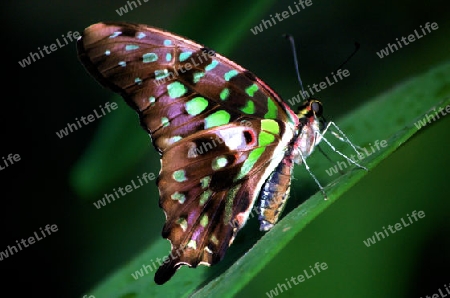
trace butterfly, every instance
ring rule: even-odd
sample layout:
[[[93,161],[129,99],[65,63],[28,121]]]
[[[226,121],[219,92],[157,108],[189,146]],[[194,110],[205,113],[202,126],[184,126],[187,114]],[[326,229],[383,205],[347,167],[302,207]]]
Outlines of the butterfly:
[[[139,24],[113,22],[94,24],[87,28],[77,42],[78,56],[85,68],[102,85],[121,95],[138,114],[141,125],[149,134],[154,146],[161,156],[161,168],[157,182],[160,197],[159,206],[164,210],[166,221],[162,230],[162,236],[171,242],[171,252],[155,274],[155,283],[160,284],[167,282],[181,266],[214,265],[222,259],[240,229],[244,226],[255,203],[259,201],[258,210],[261,231],[269,231],[278,220],[288,198],[294,165],[303,163],[321,141],[325,132],[334,123],[325,121],[323,117],[323,106],[319,100],[311,98],[302,103],[296,113],[265,83],[246,69],[209,49],[190,40],[163,30]]]

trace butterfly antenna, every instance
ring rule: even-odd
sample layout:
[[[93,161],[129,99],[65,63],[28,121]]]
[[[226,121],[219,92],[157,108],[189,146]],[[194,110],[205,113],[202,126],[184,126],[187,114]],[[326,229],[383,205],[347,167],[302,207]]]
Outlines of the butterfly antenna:
[[[360,48],[360,44],[357,42],[355,42],[355,48],[354,50],[346,60],[338,67],[337,68],[334,72],[335,72],[340,69],[341,69],[341,67],[345,65],[357,52]]]
[[[298,67],[298,62],[296,50],[295,43],[293,36],[289,34],[285,34],[282,36],[289,40],[292,49],[294,60],[294,64],[296,71],[298,80],[300,84],[303,95],[303,98],[307,98],[308,97],[306,92],[304,90]]]

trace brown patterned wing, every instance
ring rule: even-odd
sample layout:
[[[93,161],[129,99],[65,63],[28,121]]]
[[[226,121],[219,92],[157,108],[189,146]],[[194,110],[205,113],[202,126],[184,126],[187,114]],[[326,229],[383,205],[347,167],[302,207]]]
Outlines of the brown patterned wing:
[[[162,167],[158,181],[160,196],[160,206],[165,210],[166,222],[162,234],[171,241],[172,251],[169,259],[159,268],[154,280],[160,284],[166,282],[181,265],[195,267],[199,264],[214,264],[221,260],[239,230],[244,224],[265,180],[281,161],[295,134],[299,119],[267,85],[248,71],[228,59],[189,40],[162,30],[140,25],[125,23],[98,23],[87,28],[77,43],[80,59],[88,71],[103,85],[122,95],[128,104],[137,111],[143,128],[150,134],[154,145],[162,155]]]
[[[221,260],[237,233],[245,223],[254,204],[263,183],[284,156],[287,144],[282,137],[283,123],[267,119],[248,121],[246,126],[231,124],[210,129],[186,138],[165,151],[162,158],[162,168],[158,182],[160,193],[160,206],[165,210],[166,222],[162,234],[164,238],[168,238],[172,243],[171,254],[165,263],[160,267],[155,276],[155,282],[161,284],[167,281],[181,265],[195,267],[199,264],[212,265]]]
[[[298,120],[294,113],[281,100],[274,91],[248,71],[219,54],[209,55],[211,51],[189,40],[162,30],[146,26],[126,23],[98,23],[87,28],[78,42],[79,58],[90,73],[103,85],[122,95],[128,104],[138,112],[143,127],[151,136],[157,151],[162,152],[176,141],[200,130],[237,121],[243,117],[263,119],[278,119],[289,124],[293,131]]]

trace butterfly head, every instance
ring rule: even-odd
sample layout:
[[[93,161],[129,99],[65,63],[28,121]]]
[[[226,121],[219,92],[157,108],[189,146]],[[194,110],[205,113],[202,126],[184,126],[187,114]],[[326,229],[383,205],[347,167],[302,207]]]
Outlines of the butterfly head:
[[[322,103],[318,100],[313,98],[309,98],[299,106],[297,115],[299,119],[299,134],[295,142],[294,148],[298,149],[294,159],[295,163],[302,163],[302,158],[300,157],[307,158],[312,153],[316,145],[318,145],[321,139],[321,132],[327,122],[323,116],[323,108]]]
[[[305,125],[309,122],[313,121],[314,119],[319,120],[319,119],[323,119],[323,108],[322,103],[318,100],[313,98],[309,98],[300,105],[298,111],[297,115],[301,124]]]
[[[298,109],[297,116],[299,119],[299,131],[302,131],[302,128],[306,126],[317,126],[320,131],[326,126],[327,122],[323,114],[323,106],[321,102],[317,99],[313,98],[309,98],[300,105]]]

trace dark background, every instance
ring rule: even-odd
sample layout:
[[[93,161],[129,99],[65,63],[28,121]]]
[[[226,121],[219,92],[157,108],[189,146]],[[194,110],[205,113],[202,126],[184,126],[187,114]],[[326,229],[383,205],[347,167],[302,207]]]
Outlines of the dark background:
[[[23,68],[16,63],[71,30],[80,32],[90,24],[105,20],[144,23],[172,31],[177,23],[177,33],[204,44],[215,30],[219,35],[214,40],[219,41],[236,30],[239,20],[234,18],[235,12],[225,7],[242,2],[240,9],[249,11],[260,4],[256,1],[150,1],[121,17],[114,11],[127,1],[22,1],[2,4],[4,76],[0,157],[18,153],[22,160],[0,172],[2,204],[1,250],[23,238],[27,238],[47,224],[58,224],[59,231],[0,262],[4,286],[11,285],[17,297],[24,291],[41,292],[50,297],[80,297],[159,238],[165,216],[157,206],[157,188],[151,183],[101,210],[96,210],[91,203],[100,197],[82,198],[70,183],[70,172],[95,138],[99,120],[61,139],[54,134],[77,117],[87,115],[104,102],[113,100],[112,93],[100,87],[85,71],[77,59],[74,42]],[[329,263],[329,271],[283,294],[287,297],[415,297],[436,293],[438,288],[450,282],[448,270],[450,263],[448,183],[450,160],[448,130],[450,122],[447,117],[419,132],[413,139],[385,161],[306,228],[238,296],[262,295],[287,277],[297,275],[317,261]],[[350,77],[320,93],[328,116],[338,119],[374,96],[386,91],[409,78],[449,60],[450,19],[448,2],[436,1],[360,2],[350,1],[314,2],[312,6],[255,36],[248,27],[226,55],[264,80],[286,100],[297,94],[299,89],[288,44],[280,36],[287,32],[294,35],[299,46],[299,66],[305,84],[318,82],[337,67],[351,52],[355,41],[361,43],[361,51],[345,66],[352,72]],[[426,218],[368,249],[361,242],[386,225],[395,223],[413,210],[425,210]],[[104,185],[105,192],[127,183],[133,177],[146,171],[159,173],[159,158],[149,143],[147,153],[141,163],[124,166],[126,172],[111,185]],[[439,29],[383,59],[374,54],[402,36],[407,36],[427,22],[438,22]],[[294,1],[278,1],[254,21],[253,27],[271,14],[285,10]],[[305,193],[314,191],[314,185],[308,181]],[[113,113],[134,113],[129,109],[121,108]],[[194,12],[206,11],[211,13],[198,18]],[[300,184],[292,193],[302,195],[303,190]],[[110,157],[114,159],[124,153],[115,151]],[[186,20],[183,28],[179,23],[180,19]],[[206,44],[214,49],[217,44]],[[136,118],[135,129],[140,129]]]

